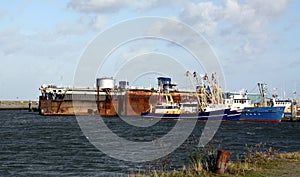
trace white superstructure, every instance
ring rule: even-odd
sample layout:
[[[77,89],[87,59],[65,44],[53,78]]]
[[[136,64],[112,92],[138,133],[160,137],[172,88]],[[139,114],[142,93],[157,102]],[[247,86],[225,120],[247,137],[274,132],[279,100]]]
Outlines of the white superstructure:
[[[238,93],[240,94],[237,94],[231,95],[229,99],[225,99],[225,104],[228,105],[226,106],[232,110],[238,110],[236,111],[242,110],[246,107],[252,107],[251,100],[247,98],[247,93],[243,92],[245,91],[243,90]]]

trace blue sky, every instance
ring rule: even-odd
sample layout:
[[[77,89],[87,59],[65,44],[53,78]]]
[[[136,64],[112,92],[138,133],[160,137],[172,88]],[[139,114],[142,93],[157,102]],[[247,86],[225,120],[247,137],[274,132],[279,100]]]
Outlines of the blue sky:
[[[287,96],[292,98],[292,93],[296,88],[298,98],[300,91],[300,82],[298,77],[300,73],[300,16],[299,12],[300,2],[295,0],[279,0],[275,1],[269,0],[222,0],[218,1],[186,0],[151,0],[147,1],[129,0],[75,0],[71,1],[63,0],[14,0],[10,1],[0,0],[0,100],[11,99],[37,99],[39,93],[38,88],[43,84],[52,84],[68,86],[72,86],[75,72],[81,55],[89,43],[102,31],[122,21],[137,17],[152,16],[165,17],[178,20],[189,25],[206,38],[218,57],[226,79],[226,90],[237,91],[243,88],[257,93],[256,82],[264,81],[268,84],[270,94],[275,87],[280,95],[286,89]],[[189,67],[189,63],[182,62]]]

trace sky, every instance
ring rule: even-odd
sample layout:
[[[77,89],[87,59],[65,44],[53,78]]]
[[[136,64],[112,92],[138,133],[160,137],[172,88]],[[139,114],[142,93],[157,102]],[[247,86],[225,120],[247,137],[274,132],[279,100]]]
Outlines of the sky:
[[[37,100],[39,95],[39,87],[44,84],[50,84],[66,86],[73,86],[74,76],[82,55],[90,43],[102,32],[121,22],[131,19],[151,16],[168,18],[179,21],[190,26],[207,40],[215,53],[221,66],[226,82],[226,91],[238,91],[244,88],[250,92],[258,92],[257,82],[267,82],[270,95],[276,87],[278,94],[283,97],[284,91],[287,98],[293,98],[293,92],[297,91],[295,96],[299,97],[300,89],[300,81],[298,77],[300,73],[300,15],[299,11],[300,1],[292,0],[217,0],[213,1],[191,0],[75,0],[13,0],[9,1],[0,0],[0,100]],[[111,55],[112,59],[108,66],[123,62],[117,61],[121,56],[124,58],[136,55],[134,50],[160,51],[158,47],[169,45],[149,40],[145,43],[128,44]],[[110,77],[110,71],[99,70],[99,77]],[[187,60],[180,62],[191,70],[197,69]],[[183,80],[172,78],[179,84]],[[149,83],[155,84],[155,79]],[[124,33],[129,32],[124,29]]]

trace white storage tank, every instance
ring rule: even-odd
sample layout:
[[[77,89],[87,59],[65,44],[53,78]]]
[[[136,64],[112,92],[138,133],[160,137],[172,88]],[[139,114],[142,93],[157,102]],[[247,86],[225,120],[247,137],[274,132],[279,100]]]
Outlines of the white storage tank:
[[[111,78],[97,78],[96,82],[96,86],[100,88],[101,89],[114,89],[114,80]]]

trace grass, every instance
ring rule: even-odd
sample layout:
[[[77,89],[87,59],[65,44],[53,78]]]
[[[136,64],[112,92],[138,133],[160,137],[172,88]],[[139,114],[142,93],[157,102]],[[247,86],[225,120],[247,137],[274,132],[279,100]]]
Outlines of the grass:
[[[217,160],[216,151],[212,149],[208,151],[204,152],[196,151],[194,155],[191,156],[188,163],[188,167],[183,166],[182,170],[166,171],[153,171],[149,174],[141,174],[129,175],[136,177],[144,177],[148,176],[155,177],[176,177],[187,176],[191,177],[200,176],[225,176],[223,177],[232,176],[247,176],[251,177],[260,176],[298,176],[300,173],[300,152],[288,153],[280,153],[272,148],[265,149],[263,144],[259,144],[254,146],[248,147],[246,145],[246,152],[242,159],[235,162],[229,161],[225,174],[219,175],[215,174],[214,171],[216,164]]]

